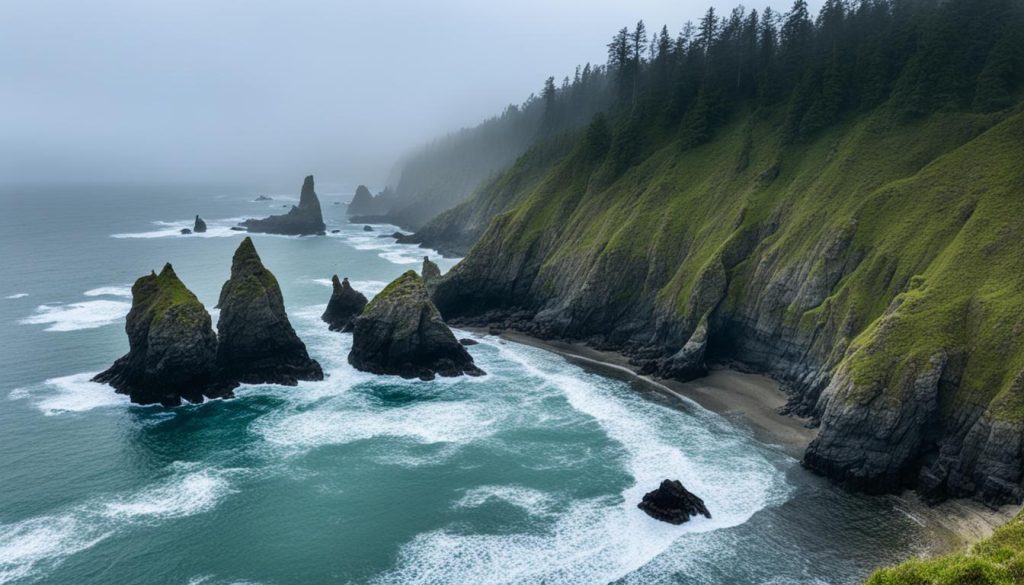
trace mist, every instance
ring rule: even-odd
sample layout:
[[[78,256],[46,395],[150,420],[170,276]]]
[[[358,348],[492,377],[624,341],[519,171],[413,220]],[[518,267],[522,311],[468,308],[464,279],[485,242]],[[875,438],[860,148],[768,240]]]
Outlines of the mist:
[[[154,3],[108,0],[7,2],[0,28],[0,180],[5,181],[227,181],[297,188],[303,174],[315,173],[321,182],[383,184],[398,157],[413,147],[459,127],[470,126],[539,91],[546,76],[571,76],[577,64],[605,62],[606,44],[617,29],[643,19],[651,32],[666,24],[674,36],[687,20],[697,20],[711,4],[724,16],[734,2],[681,2],[677,0],[585,1],[504,0],[487,2],[386,0],[372,2],[189,0]],[[786,11],[788,2],[772,6]]]

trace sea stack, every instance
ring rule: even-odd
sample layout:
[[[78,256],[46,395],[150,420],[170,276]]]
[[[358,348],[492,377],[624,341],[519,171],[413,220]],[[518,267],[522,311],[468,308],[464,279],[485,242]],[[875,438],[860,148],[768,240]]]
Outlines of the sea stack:
[[[198,214],[195,217],[194,227],[191,229],[195,233],[205,233],[207,230],[207,226],[205,222],[201,218]]]
[[[306,177],[301,189],[299,205],[291,207],[287,214],[260,219],[248,219],[239,224],[251,232],[290,235],[324,235],[326,227],[323,221],[322,209],[314,188],[314,177],[311,175]]]
[[[421,271],[421,275],[428,293],[428,295],[433,295],[438,279],[441,277],[441,271],[437,264],[431,261],[428,256],[424,256]]]
[[[321,318],[328,324],[331,331],[340,331],[344,332],[351,331],[354,319],[363,311],[368,301],[364,295],[352,288],[347,278],[341,281],[336,274],[332,278],[333,291],[326,309]]]
[[[347,214],[351,216],[367,215],[375,213],[375,203],[373,195],[365,185],[359,185],[354,195],[347,208]]]
[[[644,495],[642,501],[637,507],[655,519],[674,524],[681,524],[700,514],[710,519],[711,515],[704,504],[703,500],[690,492],[677,480],[671,480],[665,479],[657,489]]]
[[[137,404],[161,404],[165,406],[177,406],[184,400],[201,403],[205,398],[230,397],[235,384],[219,382],[217,375],[217,337],[212,328],[210,315],[194,294],[185,286],[168,262],[159,274],[152,273],[137,280],[132,287],[132,307],[126,319],[126,330],[129,340],[129,352],[105,371],[94,377],[93,381],[108,384]]]
[[[272,383],[295,386],[298,380],[323,380],[323,373],[320,364],[309,357],[305,346],[293,329],[286,314],[282,294],[276,278],[264,267],[251,239],[246,237],[235,252],[232,263],[230,279],[224,284],[217,304],[221,311],[218,322],[219,343],[217,361],[223,376],[227,379],[247,383]]]
[[[378,374],[388,374],[431,381],[436,375],[450,377],[464,374],[475,376],[485,374],[474,363],[472,358],[443,321],[439,312],[430,300],[421,276],[410,270],[391,283],[368,304],[353,324],[353,345],[348,357],[349,363],[358,369]]]

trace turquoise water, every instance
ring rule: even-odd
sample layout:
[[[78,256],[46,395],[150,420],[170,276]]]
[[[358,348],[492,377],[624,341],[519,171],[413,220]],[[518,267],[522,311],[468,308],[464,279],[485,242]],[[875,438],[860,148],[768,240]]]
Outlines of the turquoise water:
[[[916,553],[928,543],[927,528],[895,499],[850,495],[803,471],[795,460],[713,413],[589,372],[552,353],[482,335],[470,351],[488,376],[420,382],[358,373],[345,362],[351,339],[320,322],[333,272],[350,278],[356,288],[371,295],[404,270],[418,267],[424,251],[375,237],[394,229],[380,225],[373,234],[343,222],[342,193],[320,193],[329,227],[342,233],[310,238],[255,235],[256,248],[282,285],[290,319],[329,378],[295,387],[242,386],[236,399],[170,409],[133,406],[109,388],[87,381],[128,349],[123,329],[131,281],[168,261],[208,308],[213,306],[241,234],[227,229],[242,217],[280,213],[297,195],[275,195],[272,202],[253,202],[257,190],[229,186],[3,187],[0,244],[0,583],[98,584],[517,583],[854,583],[876,566]],[[652,520],[634,506],[665,477],[679,478],[705,500],[714,517],[675,527]],[[196,212],[211,226],[206,235],[179,236]]]

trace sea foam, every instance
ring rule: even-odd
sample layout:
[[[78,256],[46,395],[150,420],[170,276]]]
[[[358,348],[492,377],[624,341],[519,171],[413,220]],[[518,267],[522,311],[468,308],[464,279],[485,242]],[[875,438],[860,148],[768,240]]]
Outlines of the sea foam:
[[[27,399],[33,401],[35,407],[39,409],[44,415],[49,416],[65,413],[75,413],[88,411],[97,408],[113,406],[126,406],[129,402],[128,397],[114,392],[109,386],[91,381],[96,373],[81,373],[68,376],[52,378],[35,387],[14,389],[8,396],[12,399]]]
[[[96,300],[62,304],[46,304],[37,306],[32,315],[19,320],[20,324],[47,325],[46,331],[66,332],[100,327],[112,324],[119,321],[125,317],[131,308],[131,303],[123,301],[105,300]]]

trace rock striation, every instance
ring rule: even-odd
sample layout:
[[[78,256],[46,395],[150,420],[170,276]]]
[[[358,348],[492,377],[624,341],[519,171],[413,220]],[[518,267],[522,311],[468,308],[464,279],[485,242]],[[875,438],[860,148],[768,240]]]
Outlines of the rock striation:
[[[152,273],[137,280],[132,287],[132,307],[126,319],[126,331],[129,341],[129,352],[105,371],[94,377],[93,381],[109,384],[119,393],[127,394],[133,403],[177,406],[184,400],[201,403],[205,398],[230,397],[236,384],[221,380],[217,371],[217,337],[211,326],[211,317],[199,300],[182,282],[168,262],[159,274]]]
[[[690,492],[677,480],[664,479],[658,488],[644,495],[638,507],[650,516],[656,519],[673,524],[683,524],[693,517],[701,514],[710,520],[711,516],[702,499]]]
[[[465,374],[475,376],[485,374],[474,363],[472,358],[443,321],[440,314],[429,298],[421,276],[410,270],[391,283],[369,303],[353,324],[353,345],[348,357],[349,363],[358,369],[378,374],[398,375],[407,378],[433,379],[437,375],[451,377]]]
[[[199,215],[195,216],[194,226],[191,230],[195,233],[205,233],[207,230],[207,226],[204,220],[201,219]]]
[[[286,314],[281,290],[274,275],[264,267],[251,239],[246,236],[233,256],[230,278],[222,286],[218,304],[220,311],[218,322],[219,342],[217,362],[224,378],[246,383],[270,383],[294,385],[300,380],[323,380],[323,374],[320,364],[309,357],[306,347],[292,327]]]
[[[352,330],[353,321],[360,315],[367,304],[367,298],[361,293],[352,288],[347,278],[340,281],[337,275],[332,275],[332,282],[333,291],[326,309],[321,318],[328,324],[331,331],[338,331],[347,332]]]
[[[287,214],[260,219],[248,219],[239,224],[250,232],[289,235],[324,235],[326,227],[324,223],[321,206],[314,189],[314,177],[311,175],[306,177],[301,189],[299,205],[291,207]]]

